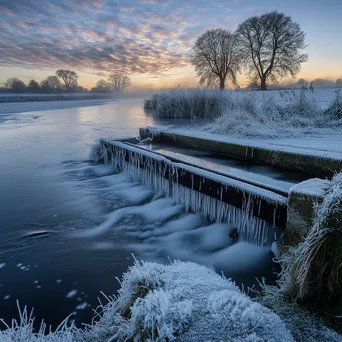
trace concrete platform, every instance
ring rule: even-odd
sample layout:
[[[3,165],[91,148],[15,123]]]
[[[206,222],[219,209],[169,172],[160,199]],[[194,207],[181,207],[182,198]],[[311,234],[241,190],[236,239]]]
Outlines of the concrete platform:
[[[190,148],[213,152],[239,160],[247,161],[258,164],[271,165],[282,169],[300,172],[308,177],[331,177],[342,169],[342,151],[327,151],[314,145],[312,148],[298,146],[298,147],[291,146],[271,145],[260,140],[250,139],[240,139],[217,135],[207,134],[204,132],[187,132],[180,130],[161,130],[149,127],[140,128],[140,136],[144,139],[150,137],[155,142],[160,142],[177,145]],[[299,145],[301,140],[298,140]]]

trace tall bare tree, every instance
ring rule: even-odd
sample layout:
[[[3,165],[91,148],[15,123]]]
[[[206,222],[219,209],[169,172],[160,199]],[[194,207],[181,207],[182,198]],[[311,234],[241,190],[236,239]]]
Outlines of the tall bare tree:
[[[78,86],[77,85],[78,76],[77,73],[74,71],[61,69],[56,71],[56,75],[57,77],[62,79],[65,85],[67,91],[71,89],[70,88]]]
[[[285,14],[274,11],[260,16],[255,16],[251,17],[239,25],[237,32],[239,43],[239,49],[245,66],[250,79],[260,82],[260,88],[266,91],[268,81],[277,82],[278,79],[288,76],[294,77],[300,70],[302,63],[308,61],[308,55],[301,52],[305,47],[305,35],[298,24],[292,21],[291,17],[285,15]]]
[[[198,76],[200,77],[200,84],[206,84],[210,86],[220,83],[219,84],[221,90],[225,88],[225,82],[228,77],[235,85],[236,81],[236,74],[239,70],[239,58],[237,51],[236,39],[235,35],[226,30],[220,29],[213,29],[207,31],[197,39],[193,47],[193,51],[191,57],[191,61],[194,66]]]
[[[116,73],[108,76],[108,82],[110,85],[111,90],[117,92],[123,92],[123,90],[131,85],[131,81],[129,77],[126,75]]]

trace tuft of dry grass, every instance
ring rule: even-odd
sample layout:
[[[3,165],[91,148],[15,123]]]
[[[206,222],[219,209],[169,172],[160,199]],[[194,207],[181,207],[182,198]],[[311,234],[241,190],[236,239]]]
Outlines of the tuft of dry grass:
[[[294,299],[294,300],[311,306],[323,308],[325,310],[341,309],[342,287],[342,172],[332,179],[330,188],[326,192],[323,202],[315,205],[315,215],[313,227],[299,245],[291,248],[281,261],[282,267],[282,271],[280,275],[280,283],[282,290]]]

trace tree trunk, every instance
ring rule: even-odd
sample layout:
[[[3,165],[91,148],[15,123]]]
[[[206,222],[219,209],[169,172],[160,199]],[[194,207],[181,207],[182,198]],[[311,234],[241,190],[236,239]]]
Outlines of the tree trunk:
[[[224,78],[220,78],[220,90],[224,90],[225,86],[225,79]]]
[[[261,77],[261,85],[260,89],[263,90],[267,90],[266,78],[265,77]]]

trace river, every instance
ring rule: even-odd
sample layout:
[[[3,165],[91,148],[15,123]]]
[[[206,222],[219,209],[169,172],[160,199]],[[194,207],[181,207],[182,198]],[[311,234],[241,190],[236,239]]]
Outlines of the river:
[[[271,274],[272,265],[269,248],[249,248],[248,257],[243,246],[228,248],[228,225],[207,222],[202,214],[185,213],[184,208],[141,184],[133,182],[127,175],[114,175],[111,168],[96,164],[88,159],[93,142],[102,137],[114,138],[137,135],[139,127],[150,125],[166,126],[192,124],[187,122],[158,121],[143,112],[143,98],[130,98],[107,102],[102,100],[26,103],[0,103],[0,317],[7,322],[18,316],[17,300],[21,307],[33,308],[38,323],[43,317],[49,326],[56,327],[68,314],[78,325],[82,322],[89,323],[100,298],[105,301],[101,291],[107,295],[115,294],[119,287],[118,279],[133,261],[132,252],[138,258],[156,261],[166,261],[167,257],[199,262],[223,271],[229,276],[239,273],[238,280],[248,285],[255,283],[255,278]],[[109,217],[113,222],[105,232],[98,229]]]

